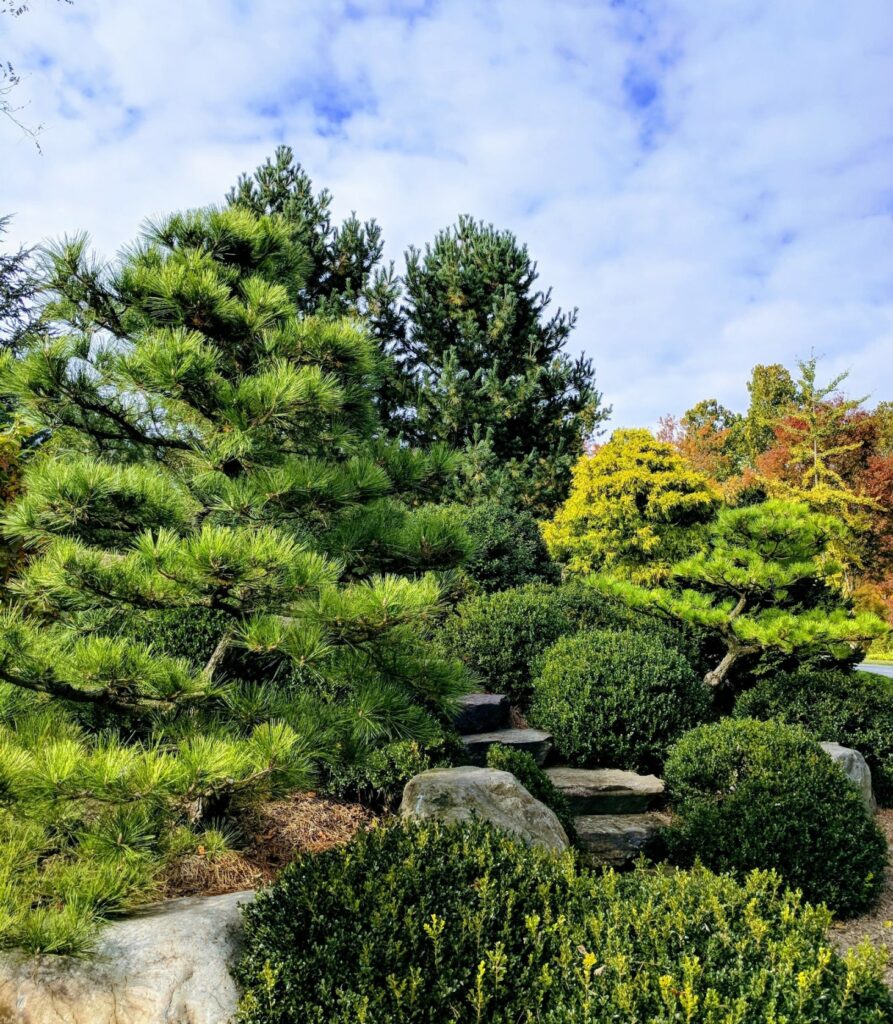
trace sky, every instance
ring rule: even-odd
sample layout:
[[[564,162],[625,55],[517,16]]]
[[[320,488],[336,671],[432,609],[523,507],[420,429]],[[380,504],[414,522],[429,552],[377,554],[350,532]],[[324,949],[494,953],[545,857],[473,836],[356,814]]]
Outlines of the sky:
[[[847,391],[872,402],[893,399],[893,10],[887,0],[344,0],[32,0],[29,12],[16,19],[0,14],[0,58],[12,60],[24,78],[14,95],[25,123],[43,125],[41,152],[11,124],[0,122],[0,212],[16,214],[7,241],[28,243],[87,229],[101,252],[111,256],[134,237],[146,216],[218,202],[238,177],[287,141],[319,187],[332,190],[336,214],[377,218],[399,272],[407,244],[423,244],[465,212],[512,231],[527,245],[556,304],[580,309],[570,348],[591,357],[615,427],[646,425],[710,397],[738,410],[746,409],[748,373],[753,364],[819,356],[825,378],[848,370]]]

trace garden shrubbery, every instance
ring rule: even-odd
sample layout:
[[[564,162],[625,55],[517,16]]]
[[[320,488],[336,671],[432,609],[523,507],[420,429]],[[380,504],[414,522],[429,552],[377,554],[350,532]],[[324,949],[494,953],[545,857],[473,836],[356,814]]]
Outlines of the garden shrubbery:
[[[860,671],[802,671],[795,673],[780,673],[761,679],[756,686],[740,695],[735,706],[735,716],[762,719],[774,718],[791,724],[802,725],[818,740],[835,742],[857,749],[865,758],[871,770],[875,794],[882,805],[893,804],[893,678]]]
[[[762,722],[751,719],[727,719],[692,730],[676,744],[666,762],[665,778],[675,818],[666,836],[671,858],[685,864],[698,859],[710,868],[743,876],[753,868],[776,869],[790,886],[800,888],[808,900],[825,903],[843,916],[854,915],[872,906],[880,891],[887,857],[886,841],[878,826],[867,815],[859,793],[806,731],[775,721]]]
[[[552,782],[530,753],[499,744],[495,744],[488,749],[486,762],[488,767],[511,773],[535,799],[547,806],[555,813],[572,843],[577,837],[573,813],[568,799]]]
[[[560,638],[546,653],[534,684],[530,712],[530,722],[552,733],[557,750],[575,767],[604,766],[635,770],[660,771],[668,747],[683,733],[711,715],[710,695],[681,653],[652,634],[630,631],[591,630]]]
[[[351,1024],[355,1022],[505,1024],[534,1020],[556,1024],[600,1024],[607,1021],[710,1022],[784,1021],[788,1024],[882,1024],[893,1010],[881,977],[881,953],[865,948],[842,959],[829,950],[827,910],[807,906],[771,873],[753,872],[742,885],[704,869],[596,875],[578,867],[573,853],[557,857],[525,846],[481,823],[449,826],[430,822],[374,828],[343,848],[301,857],[246,910],[246,951],[236,973],[244,991],[239,1017],[240,1024]]]

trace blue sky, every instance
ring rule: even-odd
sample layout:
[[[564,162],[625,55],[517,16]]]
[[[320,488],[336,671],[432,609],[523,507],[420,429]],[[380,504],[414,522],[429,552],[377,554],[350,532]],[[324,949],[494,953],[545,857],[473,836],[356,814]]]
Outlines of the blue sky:
[[[45,124],[41,155],[9,125],[0,124],[0,212],[14,212],[13,238],[29,242],[86,228],[109,256],[130,240],[146,215],[219,201],[240,171],[254,167],[282,140],[290,143],[317,183],[334,191],[336,211],[377,217],[398,267],[406,244],[422,244],[464,211],[512,230],[528,244],[557,303],[581,310],[573,345],[593,357],[606,399],[614,405],[613,426],[647,424],[709,396],[741,409],[751,365],[820,354],[827,377],[849,368],[851,393],[893,400],[893,7],[888,0],[484,0],[153,0],[152,5],[123,0],[34,0],[26,17],[0,20],[0,56],[11,58],[27,76],[17,93],[26,121]]]

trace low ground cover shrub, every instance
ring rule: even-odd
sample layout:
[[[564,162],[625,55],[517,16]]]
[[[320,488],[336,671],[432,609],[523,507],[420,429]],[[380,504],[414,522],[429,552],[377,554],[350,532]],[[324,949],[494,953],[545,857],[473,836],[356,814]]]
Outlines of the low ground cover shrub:
[[[571,841],[575,842],[577,837],[573,814],[568,800],[564,794],[556,788],[549,777],[537,763],[533,756],[528,752],[507,747],[496,743],[487,751],[487,767],[509,772],[516,777],[532,796],[551,809],[557,816]]]
[[[631,631],[591,630],[560,638],[545,654],[534,685],[529,717],[532,723],[552,733],[557,750],[574,766],[582,767],[605,766],[635,770],[660,771],[668,747],[687,730],[708,718],[711,710],[710,695],[681,653],[653,635]]]
[[[762,722],[751,719],[727,719],[697,728],[683,737],[670,752],[664,772],[674,817],[666,838],[671,858],[684,865],[699,859],[709,868],[742,876],[752,869],[776,869],[789,885],[801,889],[808,900],[825,903],[844,917],[870,908],[880,892],[887,855],[886,841],[879,827],[868,817],[857,790],[805,730],[775,721]]]
[[[663,643],[681,651],[699,674],[703,674],[704,641],[698,633],[646,615],[633,612],[618,603],[612,602],[583,584],[560,585],[529,585],[471,598],[461,603],[440,629],[438,641],[445,651],[461,659],[489,691],[507,693],[515,706],[526,709],[530,698],[531,685],[537,662],[545,650],[561,637],[585,628],[634,629],[653,635]]]
[[[772,718],[803,727],[819,740],[836,742],[856,749],[864,755],[872,773],[872,781],[877,799],[884,807],[893,804],[893,679],[867,672],[826,670],[780,673],[761,679],[754,688],[741,694],[736,702],[734,714],[738,717],[749,717],[764,720]]]
[[[572,852],[558,857],[527,847],[479,822],[448,826],[429,822],[372,828],[341,849],[300,857],[246,911],[246,952],[235,973],[243,988],[239,1024],[354,1024],[361,1021],[395,1024],[515,1024],[522,1021],[567,1024],[779,1021],[789,1024],[880,1024],[891,1019],[893,1005],[881,979],[881,954],[865,947],[844,960],[832,953],[827,940],[828,911],[806,905],[772,873],[754,872],[741,884],[703,869],[595,875],[579,867]]]

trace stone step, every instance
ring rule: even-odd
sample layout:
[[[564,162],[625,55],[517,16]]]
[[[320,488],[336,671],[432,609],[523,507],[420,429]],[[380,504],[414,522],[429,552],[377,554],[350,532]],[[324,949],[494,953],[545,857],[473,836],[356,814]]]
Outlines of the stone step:
[[[454,726],[458,733],[471,734],[497,730],[509,726],[510,706],[508,697],[502,694],[472,693],[461,698],[458,711],[454,719]]]
[[[579,769],[562,766],[550,768],[546,770],[555,787],[567,797],[573,813],[579,815],[601,815],[642,813],[660,806],[664,796],[664,782],[653,775],[640,775],[634,772],[612,769]]]
[[[588,815],[576,817],[574,822],[583,859],[595,866],[628,867],[641,855],[653,856],[659,853],[659,838],[661,830],[669,823],[669,816],[661,812],[651,812],[643,814],[608,815]]]
[[[496,744],[501,744],[507,747],[526,751],[533,755],[538,765],[543,765],[552,747],[552,735],[542,730],[532,729],[506,728],[496,730],[459,736],[461,741],[467,747],[469,763],[475,765],[485,765],[488,748]]]

